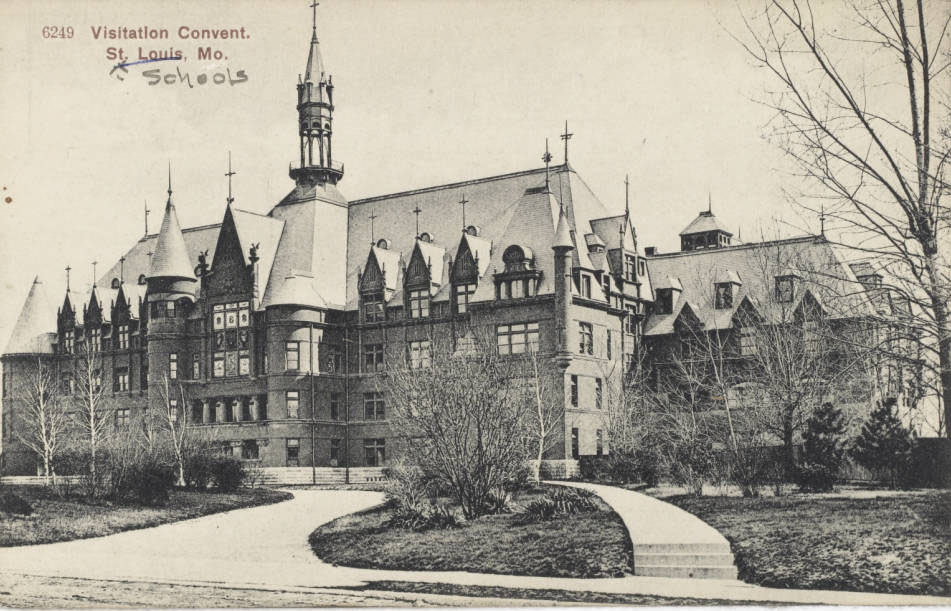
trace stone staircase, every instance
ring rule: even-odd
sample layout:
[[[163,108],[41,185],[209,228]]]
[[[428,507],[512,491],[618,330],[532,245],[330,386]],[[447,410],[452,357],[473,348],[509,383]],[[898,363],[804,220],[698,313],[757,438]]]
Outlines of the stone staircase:
[[[737,571],[729,544],[705,543],[682,543],[660,544],[634,544],[634,574],[640,576],[688,578],[737,579]]]
[[[308,467],[267,467],[261,469],[259,484],[273,486],[286,485],[301,485],[322,484],[326,485],[339,484],[345,484],[348,480],[346,468],[338,467],[319,467],[315,469]],[[386,480],[382,467],[354,467],[349,470],[349,483],[356,484],[382,482]]]

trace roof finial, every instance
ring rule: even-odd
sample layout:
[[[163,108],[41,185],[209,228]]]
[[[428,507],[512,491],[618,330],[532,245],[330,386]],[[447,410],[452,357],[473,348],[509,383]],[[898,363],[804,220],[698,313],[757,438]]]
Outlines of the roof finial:
[[[564,142],[564,162],[566,166],[568,163],[568,142],[574,134],[568,131],[568,123],[566,119],[565,124],[565,131],[560,137]]]
[[[312,27],[315,38],[316,36],[316,9],[319,4],[320,3],[315,0],[310,4],[312,11]]]
[[[824,204],[825,203],[821,204],[820,219],[820,236],[825,237],[825,220],[826,218],[824,210]]]
[[[125,281],[124,280],[124,261],[126,260],[124,256],[123,256],[119,258],[120,266],[120,283]]]
[[[548,138],[545,139],[546,145],[545,152],[542,157],[542,159],[545,164],[546,171],[545,178],[545,186],[546,192],[550,192],[550,164],[552,157],[549,151],[549,147]]]
[[[92,261],[93,276],[93,280],[92,285],[94,289],[96,286],[96,269],[98,261]]]
[[[416,215],[416,236],[417,240],[420,236],[419,225],[419,216],[422,211],[418,204],[412,212]]]
[[[168,188],[167,192],[168,194],[167,207],[172,205],[171,204],[172,187],[171,182],[171,164],[169,160],[168,167]]]
[[[67,265],[65,268],[66,276],[66,289],[68,293],[70,290],[70,276],[71,266]]]
[[[228,179],[228,191],[227,204],[230,205],[234,200],[232,193],[232,177],[236,173],[232,170],[231,161],[231,151],[229,151],[228,156],[228,171],[225,175]]]
[[[375,245],[374,226],[374,220],[379,217],[372,212],[369,216],[369,218],[371,222],[371,245]]]
[[[708,214],[712,214],[712,198],[711,191],[708,190],[708,211],[707,209]]]
[[[467,203],[469,203],[465,196],[465,193],[463,192],[461,200],[458,202],[462,207],[462,223],[463,231],[465,231],[467,226],[466,223],[465,208]]]
[[[150,212],[147,204],[147,200],[144,200],[144,220],[145,236],[149,235],[148,234],[148,219]]]

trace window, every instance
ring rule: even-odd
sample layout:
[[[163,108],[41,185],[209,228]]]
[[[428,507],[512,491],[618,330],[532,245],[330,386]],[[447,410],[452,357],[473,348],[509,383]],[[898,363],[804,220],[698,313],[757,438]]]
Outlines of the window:
[[[428,289],[418,289],[409,291],[409,310],[411,318],[420,318],[429,316],[430,302],[430,294]]]
[[[225,352],[215,352],[213,356],[213,377],[224,377],[225,373]]]
[[[625,306],[626,314],[624,324],[626,333],[631,334],[637,334],[637,315],[636,306],[632,304],[628,304]]]
[[[145,391],[148,387],[148,359],[143,357],[140,361],[140,389]]]
[[[299,467],[299,461],[300,439],[286,439],[286,466],[291,467]]]
[[[201,375],[201,369],[200,365],[201,361],[201,357],[200,353],[193,353],[192,372],[192,379],[196,380],[200,379]]]
[[[64,372],[61,377],[62,383],[62,389],[65,394],[73,394],[75,391],[75,381],[72,375],[68,372]],[[7,393],[7,382],[10,376],[8,375],[3,376],[3,391],[4,397]]]
[[[636,257],[632,255],[628,255],[626,254],[624,258],[625,259],[624,268],[624,279],[629,282],[636,282],[636,271],[635,267],[636,261]]]
[[[536,291],[536,280],[533,278],[519,278],[500,282],[498,286],[498,298],[503,300],[534,296]]]
[[[285,371],[295,371],[299,370],[299,343],[295,341],[290,341],[285,343]]]
[[[124,324],[118,326],[118,349],[123,350],[128,349],[129,345],[129,324]]]
[[[789,303],[793,301],[794,288],[793,285],[793,276],[780,276],[775,278],[775,297],[777,302],[784,303]]]
[[[507,248],[503,254],[503,258],[504,268],[506,272],[526,271],[531,269],[533,256],[530,251],[526,252],[523,248],[517,245],[512,245]]]
[[[595,381],[596,386],[595,401],[595,407],[599,410],[603,408],[603,380],[600,378],[596,378]]]
[[[821,337],[819,333],[819,325],[817,321],[808,320],[803,322],[803,344],[807,353],[815,353],[819,352],[820,348]]]
[[[176,307],[174,301],[166,301],[165,304],[165,318],[176,318]]]
[[[97,369],[93,371],[92,386],[93,390],[97,392],[101,389],[102,385],[102,381],[101,370]]]
[[[460,314],[468,312],[470,301],[476,289],[477,285],[474,283],[468,283],[464,284],[459,284],[454,286],[455,294],[455,302],[456,312]]]
[[[94,328],[89,330],[89,348],[91,352],[97,352],[101,351],[101,330],[97,328]]]
[[[366,392],[364,395],[364,411],[366,420],[380,420],[385,419],[385,407],[382,392]]]
[[[244,350],[238,352],[238,375],[250,375],[250,356],[248,351]]]
[[[593,326],[591,323],[581,322],[579,324],[579,352],[582,354],[593,354]]]
[[[410,367],[414,369],[431,367],[431,344],[430,340],[419,340],[409,342]]]
[[[579,403],[579,380],[577,375],[570,375],[570,402],[573,407],[578,407]]]
[[[169,378],[173,380],[178,378],[178,357],[177,353],[170,353],[168,358],[169,362],[168,372]]]
[[[606,332],[606,358],[609,360],[613,358],[612,353],[612,337],[613,333],[609,328]]]
[[[592,286],[591,277],[585,274],[581,275],[581,296],[587,298],[591,299],[592,290]]]
[[[127,391],[129,387],[129,378],[128,369],[124,367],[115,369],[114,390],[115,392],[123,391]]]
[[[74,351],[74,330],[68,330],[64,332],[64,350],[66,354],[72,354]]]
[[[341,393],[337,392],[331,392],[330,395],[330,420],[339,420],[339,415],[340,397]]]
[[[604,452],[603,443],[603,432],[601,429],[597,429],[596,434],[596,455],[602,456]]]
[[[215,331],[226,329],[245,328],[250,326],[250,301],[243,301],[241,302],[235,302],[216,304],[213,307],[212,320],[212,327]]]
[[[579,428],[571,428],[571,454],[573,459],[578,459],[580,455],[579,448]]]
[[[367,293],[363,295],[363,310],[365,322],[378,322],[384,320],[384,304],[382,292]]]
[[[673,292],[671,288],[656,289],[655,313],[660,314],[671,314],[673,309]]]
[[[196,400],[192,402],[191,417],[191,421],[194,423],[200,423],[204,422],[204,406],[202,400]]]
[[[341,439],[335,438],[330,440],[330,462],[331,466],[336,466],[340,463],[341,451]]]
[[[757,354],[756,333],[754,327],[748,326],[742,326],[739,331],[740,352],[742,356],[752,356]]]
[[[287,418],[295,419],[299,417],[299,391],[286,391],[285,396],[286,400],[287,414]]]
[[[382,466],[385,462],[385,439],[364,439],[365,465],[372,467]]]
[[[172,425],[173,424],[177,423],[179,414],[178,409],[178,404],[177,399],[169,399],[169,419]]]
[[[130,415],[130,408],[121,408],[116,410],[115,415],[115,423],[117,428],[124,428],[129,425]]]
[[[339,346],[333,345],[327,349],[327,368],[328,372],[332,373],[341,371],[342,367],[342,355]]]
[[[524,353],[527,346],[533,349],[537,349],[539,338],[539,325],[536,321],[527,323],[522,323],[502,325],[497,325],[497,341],[499,353],[503,355]]]
[[[384,367],[384,353],[382,344],[368,344],[364,346],[364,358],[365,372],[370,372],[383,371]]]
[[[717,283],[715,286],[715,309],[728,309],[732,307],[733,301],[733,284],[726,282],[724,283]]]
[[[259,448],[256,440],[243,440],[241,447],[241,454],[243,459],[250,460],[255,460],[259,459]]]

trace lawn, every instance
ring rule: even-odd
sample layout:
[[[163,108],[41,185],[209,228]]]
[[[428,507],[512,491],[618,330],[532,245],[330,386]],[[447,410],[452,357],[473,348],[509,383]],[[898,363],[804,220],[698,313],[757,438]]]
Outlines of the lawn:
[[[928,491],[923,493],[888,493],[872,498],[852,498],[846,495],[801,494],[753,499],[733,497],[671,497],[665,499],[698,516],[716,528],[731,541],[741,579],[748,582],[777,587],[936,595],[951,595],[951,491]]]
[[[128,530],[147,527],[234,509],[273,503],[293,498],[291,494],[263,488],[245,489],[232,493],[204,492],[173,490],[165,507],[143,507],[127,505],[115,505],[104,502],[89,503],[77,498],[62,499],[49,489],[41,486],[3,486],[1,493],[14,493],[28,500],[33,507],[33,513],[26,516],[0,512],[0,547],[45,543],[101,536]]]
[[[318,557],[329,563],[351,567],[404,570],[455,571],[542,576],[577,577],[600,577],[619,576],[632,573],[632,552],[628,534],[619,517],[598,498],[598,511],[555,517],[551,519],[525,523],[515,514],[489,515],[463,523],[459,527],[418,531],[387,527],[385,523],[392,513],[392,508],[386,505],[342,517],[315,530],[310,537],[311,546]],[[521,494],[516,501],[516,507],[542,495],[545,489]]]

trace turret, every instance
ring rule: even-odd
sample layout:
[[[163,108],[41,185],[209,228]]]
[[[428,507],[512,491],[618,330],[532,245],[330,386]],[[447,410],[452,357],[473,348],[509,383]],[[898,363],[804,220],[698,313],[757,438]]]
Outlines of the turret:
[[[332,154],[333,88],[332,77],[325,72],[316,30],[316,3],[314,3],[312,33],[306,67],[303,77],[299,76],[297,102],[300,149],[300,166],[291,169],[290,175],[298,184],[307,183],[327,183],[336,184],[343,176],[343,166],[334,167]]]
[[[561,206],[552,246],[554,253],[554,269],[557,339],[558,343],[557,352],[568,353],[569,306],[571,302],[573,282],[572,273],[572,252],[574,246],[563,206]],[[563,364],[567,367],[567,361]]]

